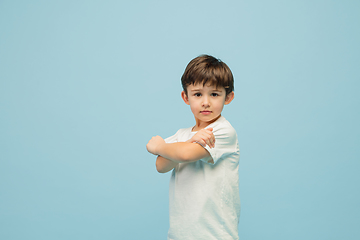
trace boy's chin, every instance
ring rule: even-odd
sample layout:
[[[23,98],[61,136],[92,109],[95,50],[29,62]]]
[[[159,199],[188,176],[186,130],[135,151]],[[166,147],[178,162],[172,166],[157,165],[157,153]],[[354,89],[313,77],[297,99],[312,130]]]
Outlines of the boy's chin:
[[[197,118],[195,117],[197,121],[199,121],[203,123],[210,124],[214,122],[221,117],[221,113],[220,115],[213,117],[215,116],[202,116]]]

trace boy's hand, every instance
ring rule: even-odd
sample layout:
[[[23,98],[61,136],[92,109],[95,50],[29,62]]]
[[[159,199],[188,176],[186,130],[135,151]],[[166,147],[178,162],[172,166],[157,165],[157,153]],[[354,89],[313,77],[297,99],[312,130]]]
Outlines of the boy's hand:
[[[211,148],[214,148],[215,146],[215,138],[212,132],[213,130],[213,128],[209,127],[211,128],[203,129],[199,130],[192,138],[187,141],[187,142],[194,143],[194,142],[198,143],[204,147],[207,145]]]
[[[152,138],[148,143],[146,146],[146,147],[148,151],[149,152],[155,155],[159,155],[158,150],[159,150],[159,146],[163,144],[165,144],[165,143],[164,139],[159,136],[154,136],[156,137],[152,137]]]

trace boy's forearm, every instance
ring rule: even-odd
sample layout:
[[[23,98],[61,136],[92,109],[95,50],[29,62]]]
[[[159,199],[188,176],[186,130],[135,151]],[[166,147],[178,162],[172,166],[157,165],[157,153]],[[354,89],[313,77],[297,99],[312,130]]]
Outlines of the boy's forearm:
[[[191,162],[197,161],[210,155],[208,151],[198,144],[196,143],[182,142],[178,142],[176,143],[165,143],[158,146],[157,153],[161,156],[176,163]]]
[[[158,156],[156,160],[156,168],[159,173],[164,173],[168,172],[174,168],[178,163],[172,161],[161,156]]]

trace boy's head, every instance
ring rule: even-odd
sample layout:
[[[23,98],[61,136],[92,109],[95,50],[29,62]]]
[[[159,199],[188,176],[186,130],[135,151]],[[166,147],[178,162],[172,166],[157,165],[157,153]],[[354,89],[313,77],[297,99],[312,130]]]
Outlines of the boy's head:
[[[224,106],[230,103],[234,99],[233,84],[233,76],[228,66],[219,60],[211,56],[206,55],[202,55],[190,61],[181,79],[184,91],[182,91],[181,95],[185,103],[189,105],[196,120],[196,126],[193,130],[197,129],[198,130],[203,128],[215,121],[220,117]]]
[[[191,85],[203,84],[203,86],[208,85],[217,87],[222,87],[226,90],[226,96],[234,90],[234,81],[232,73],[230,69],[224,62],[209,55],[202,55],[197,57],[190,61],[185,70],[182,76],[181,81],[184,92],[188,95],[187,87]]]

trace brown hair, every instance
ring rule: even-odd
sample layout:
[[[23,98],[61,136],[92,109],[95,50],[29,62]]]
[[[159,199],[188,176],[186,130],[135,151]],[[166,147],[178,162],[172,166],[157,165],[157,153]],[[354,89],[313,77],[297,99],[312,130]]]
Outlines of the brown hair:
[[[226,91],[226,96],[234,90],[234,81],[232,73],[229,67],[223,62],[219,59],[214,58],[213,56],[207,55],[200,55],[189,62],[181,78],[182,87],[187,95],[187,87],[190,85],[202,83],[204,86],[207,82],[217,87],[224,87]]]

